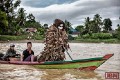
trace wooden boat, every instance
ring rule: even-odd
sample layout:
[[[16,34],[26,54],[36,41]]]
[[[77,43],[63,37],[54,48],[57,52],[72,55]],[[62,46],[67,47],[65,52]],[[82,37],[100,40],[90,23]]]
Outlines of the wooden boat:
[[[115,54],[108,54],[102,57],[92,58],[87,59],[83,59],[68,61],[53,61],[39,62],[30,62],[16,61],[0,61],[1,64],[8,64],[23,65],[31,65],[37,68],[42,69],[73,69],[88,70],[94,70],[104,63],[106,61]]]

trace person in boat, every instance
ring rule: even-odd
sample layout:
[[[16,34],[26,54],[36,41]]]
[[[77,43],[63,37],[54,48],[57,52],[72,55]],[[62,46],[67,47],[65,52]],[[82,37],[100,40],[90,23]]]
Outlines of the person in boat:
[[[15,45],[14,44],[10,44],[10,48],[8,49],[6,53],[2,58],[3,60],[8,61],[9,61],[9,59],[10,57],[14,58],[20,54],[16,54],[16,50],[14,49]]]
[[[5,55],[2,53],[0,53],[0,60],[4,60],[1,58]]]
[[[64,54],[65,50],[69,49],[68,48],[68,36],[66,30],[65,24],[62,20],[58,19],[55,19],[54,24],[49,27],[46,32],[45,37],[45,44],[44,51],[41,52],[39,58],[38,57],[38,62],[45,61],[63,61],[65,58],[65,52]]]
[[[22,56],[22,61],[34,61],[34,51],[32,49],[32,43],[31,42],[27,42],[27,49],[23,51],[21,58]]]

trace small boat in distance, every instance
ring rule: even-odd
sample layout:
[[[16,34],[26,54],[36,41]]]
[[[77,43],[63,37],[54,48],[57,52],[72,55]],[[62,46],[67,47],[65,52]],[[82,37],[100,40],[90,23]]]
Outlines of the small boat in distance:
[[[88,70],[95,70],[96,69],[110,58],[115,54],[106,54],[105,56],[101,57],[92,58],[86,59],[81,59],[69,61],[53,61],[39,62],[31,62],[17,61],[0,61],[0,64],[8,64],[23,65],[31,65],[37,68],[42,69],[73,69]]]

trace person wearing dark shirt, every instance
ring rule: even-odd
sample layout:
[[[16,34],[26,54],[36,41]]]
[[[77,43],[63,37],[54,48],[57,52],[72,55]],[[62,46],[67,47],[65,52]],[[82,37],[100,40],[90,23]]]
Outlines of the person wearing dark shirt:
[[[34,59],[34,53],[32,49],[31,50],[32,46],[32,43],[31,42],[27,42],[27,49],[23,51],[22,58],[23,61],[33,61]]]
[[[8,61],[10,57],[14,57],[17,56],[16,51],[14,48],[16,46],[14,44],[10,44],[10,48],[8,49],[6,53],[2,58],[3,60],[7,60]]]

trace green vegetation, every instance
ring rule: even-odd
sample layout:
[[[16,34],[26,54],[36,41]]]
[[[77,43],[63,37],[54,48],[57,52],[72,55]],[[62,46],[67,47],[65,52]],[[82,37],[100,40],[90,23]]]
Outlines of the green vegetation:
[[[0,35],[0,41],[8,41],[8,40],[12,41],[17,40],[23,40],[27,39],[27,36],[25,35],[19,36],[7,35]]]
[[[73,42],[77,42],[84,43],[82,42],[91,43],[102,43],[100,42],[109,43],[120,43],[120,40],[116,39],[77,39],[75,40],[70,41]]]
[[[101,18],[99,14],[95,14],[97,15],[94,15],[93,19],[88,18],[90,17],[85,18],[85,22],[84,23],[86,24],[82,25],[78,25],[75,29],[80,32],[79,36],[75,38],[72,39],[75,40],[82,42],[102,42],[115,43],[120,42],[120,26],[118,23],[117,27],[119,27],[115,30],[113,30],[111,26],[112,26],[112,20],[111,22],[110,18],[103,19],[103,22],[102,20],[102,16]]]
[[[30,32],[24,31],[23,30],[23,29],[28,28],[34,28],[38,31],[33,33],[33,36],[31,36],[31,39],[42,40],[44,39],[46,30],[48,28],[48,24],[40,24],[40,22],[37,22],[34,15],[32,13],[28,14],[27,14],[25,9],[23,8],[18,8],[20,5],[21,1],[19,0],[1,0],[0,3],[1,4],[0,7],[0,39],[1,41],[14,40],[21,40],[28,39],[28,37],[30,34]],[[83,25],[80,24],[76,26],[75,30],[79,32],[80,33],[78,37],[72,37],[73,31],[70,29],[74,29],[72,27],[72,23],[71,23],[67,20],[64,21],[65,23],[66,28],[67,32],[69,35],[69,40],[71,40],[83,42],[115,42],[115,43],[120,41],[120,24],[116,25],[118,28],[115,30],[113,30],[111,26],[112,26],[112,22],[110,18],[108,18],[102,19],[102,18],[99,14],[95,14],[92,19],[90,17],[86,17]],[[120,18],[119,19],[120,21]]]

